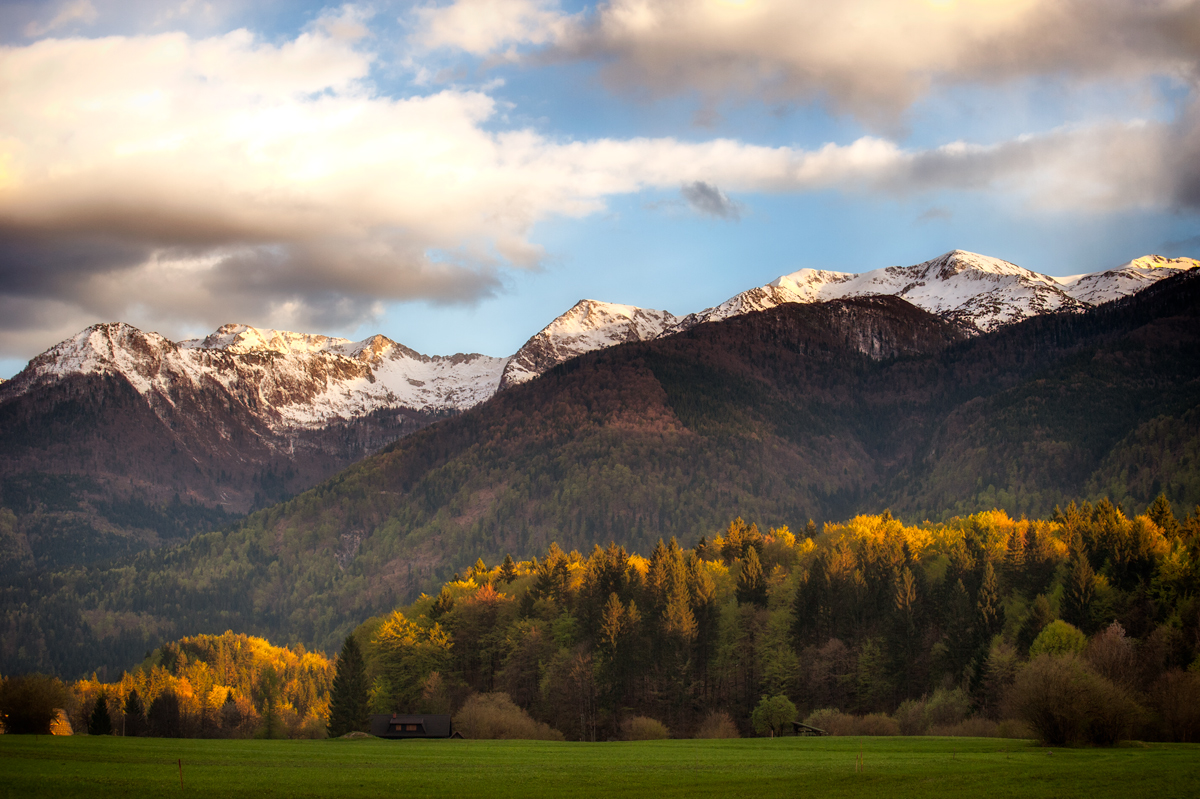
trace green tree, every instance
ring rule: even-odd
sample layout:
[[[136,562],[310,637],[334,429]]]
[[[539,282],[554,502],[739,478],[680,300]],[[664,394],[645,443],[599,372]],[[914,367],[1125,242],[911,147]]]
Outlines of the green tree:
[[[352,633],[346,637],[337,662],[336,672],[330,697],[330,714],[327,726],[330,737],[338,737],[353,731],[367,731],[369,724],[369,687],[363,655]]]
[[[1062,603],[1062,615],[1064,620],[1087,632],[1092,626],[1092,606],[1096,591],[1096,575],[1085,552],[1077,549],[1064,588]]]
[[[736,587],[737,600],[739,604],[753,604],[764,608],[767,603],[767,586],[756,547],[747,545]]]
[[[517,570],[514,562],[510,554],[506,555],[500,570],[500,581],[506,584],[513,582],[517,577]]]
[[[1169,501],[1164,493],[1160,493],[1147,510],[1147,516],[1169,537],[1176,537],[1180,531],[1180,526],[1174,515]]]
[[[112,724],[110,715],[108,710],[106,693],[102,690],[97,698],[92,712],[89,717],[87,724],[87,731],[89,735],[95,735],[99,736],[112,734]]]
[[[1036,638],[1030,648],[1029,655],[1031,660],[1042,654],[1057,655],[1077,654],[1082,652],[1087,644],[1087,638],[1079,629],[1062,620],[1055,620],[1047,625]]]
[[[797,709],[787,696],[777,695],[770,697],[764,696],[752,712],[751,721],[754,728],[760,735],[769,734],[773,737],[777,734],[782,734],[787,726],[797,719]]]
[[[136,688],[132,688],[127,696],[123,706],[123,720],[122,735],[130,737],[143,736],[146,731],[146,719],[144,707]]]
[[[67,689],[58,678],[39,674],[6,678],[0,684],[0,717],[3,721],[7,734],[49,734],[58,709],[64,706],[68,697]]]

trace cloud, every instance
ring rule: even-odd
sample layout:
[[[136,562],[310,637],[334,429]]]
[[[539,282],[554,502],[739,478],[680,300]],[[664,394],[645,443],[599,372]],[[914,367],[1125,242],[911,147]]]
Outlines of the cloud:
[[[953,212],[945,207],[935,206],[927,209],[917,217],[917,222],[922,224],[934,221],[948,220],[953,217]]]
[[[428,5],[415,10],[416,21],[411,39],[420,49],[456,48],[477,56],[487,55],[518,45],[544,45],[561,39],[578,18],[562,12],[555,0],[459,0],[448,5]]]
[[[60,6],[58,13],[46,23],[31,22],[26,25],[24,32],[27,37],[33,38],[75,23],[90,24],[96,20],[98,13],[91,0],[73,0]]]
[[[1184,80],[1196,77],[1200,51],[1200,0],[789,0],[607,0],[590,15],[566,15],[553,3],[528,0],[460,0],[449,5],[425,10],[420,39],[443,46],[456,46],[477,55],[522,45],[541,48],[537,58],[590,60],[602,65],[605,82],[614,90],[659,96],[699,93],[707,109],[720,100],[756,97],[768,103],[817,102],[876,126],[888,129],[916,101],[939,86],[967,83],[987,84],[1030,77],[1082,80],[1166,76]]]
[[[701,181],[695,181],[681,186],[680,193],[683,198],[693,210],[705,215],[736,221],[740,219],[741,211],[739,204],[730,200],[717,186]]]
[[[371,321],[388,302],[472,303],[501,290],[506,270],[538,269],[545,255],[531,234],[537,224],[555,217],[582,217],[602,211],[609,197],[643,191],[678,191],[694,210],[736,220],[739,208],[724,192],[867,192],[902,196],[941,191],[1002,191],[1035,208],[1200,207],[1200,147],[1192,110],[1179,124],[1135,123],[1060,130],[986,146],[960,143],[914,151],[877,136],[813,149],[757,146],[729,139],[690,142],[667,138],[569,140],[497,125],[497,101],[482,91],[454,90],[401,98],[380,95],[368,81],[375,55],[362,47],[362,16],[349,9],[323,18],[290,41],[268,42],[242,30],[199,40],[182,33],[89,39],[49,39],[0,51],[0,355],[33,355],[30,342],[99,320],[152,320],[161,332],[202,329],[230,321],[315,330],[349,329]]]

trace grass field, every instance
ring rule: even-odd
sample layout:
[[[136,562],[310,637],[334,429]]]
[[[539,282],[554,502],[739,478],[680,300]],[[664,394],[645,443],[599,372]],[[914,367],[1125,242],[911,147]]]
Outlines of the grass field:
[[[522,741],[384,741],[378,740],[254,741],[5,736],[0,736],[0,798],[201,796],[216,797],[366,797],[398,799],[413,797],[683,797],[725,796],[848,797],[1011,796],[1034,797],[1200,797],[1200,746],[1156,744],[1104,749],[1047,750],[1027,742],[998,739],[922,738],[801,738],[584,744]],[[855,772],[861,748],[863,772]],[[177,761],[183,759],[182,790]]]

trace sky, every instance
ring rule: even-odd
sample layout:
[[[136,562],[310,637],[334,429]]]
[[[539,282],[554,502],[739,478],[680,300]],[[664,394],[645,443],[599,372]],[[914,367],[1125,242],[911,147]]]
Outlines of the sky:
[[[1200,256],[1200,0],[548,0],[462,0],[356,3],[110,0],[0,0],[0,378],[13,376],[32,357],[93,323],[121,321],[180,340],[231,322],[359,339],[378,332],[428,355],[471,351],[504,357],[581,298],[690,313],[804,267],[853,272],[923,262],[955,248],[976,251],[1054,276],[1099,271],[1147,254]]]

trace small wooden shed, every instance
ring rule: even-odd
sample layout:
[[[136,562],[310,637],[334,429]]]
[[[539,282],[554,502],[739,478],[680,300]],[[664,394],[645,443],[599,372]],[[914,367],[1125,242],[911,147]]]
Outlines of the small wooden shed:
[[[825,736],[829,734],[827,731],[803,723],[798,721],[793,721],[792,723],[794,734],[801,736]]]
[[[449,738],[453,735],[451,716],[434,714],[376,714],[371,716],[371,733],[377,737],[397,739],[410,738]]]

